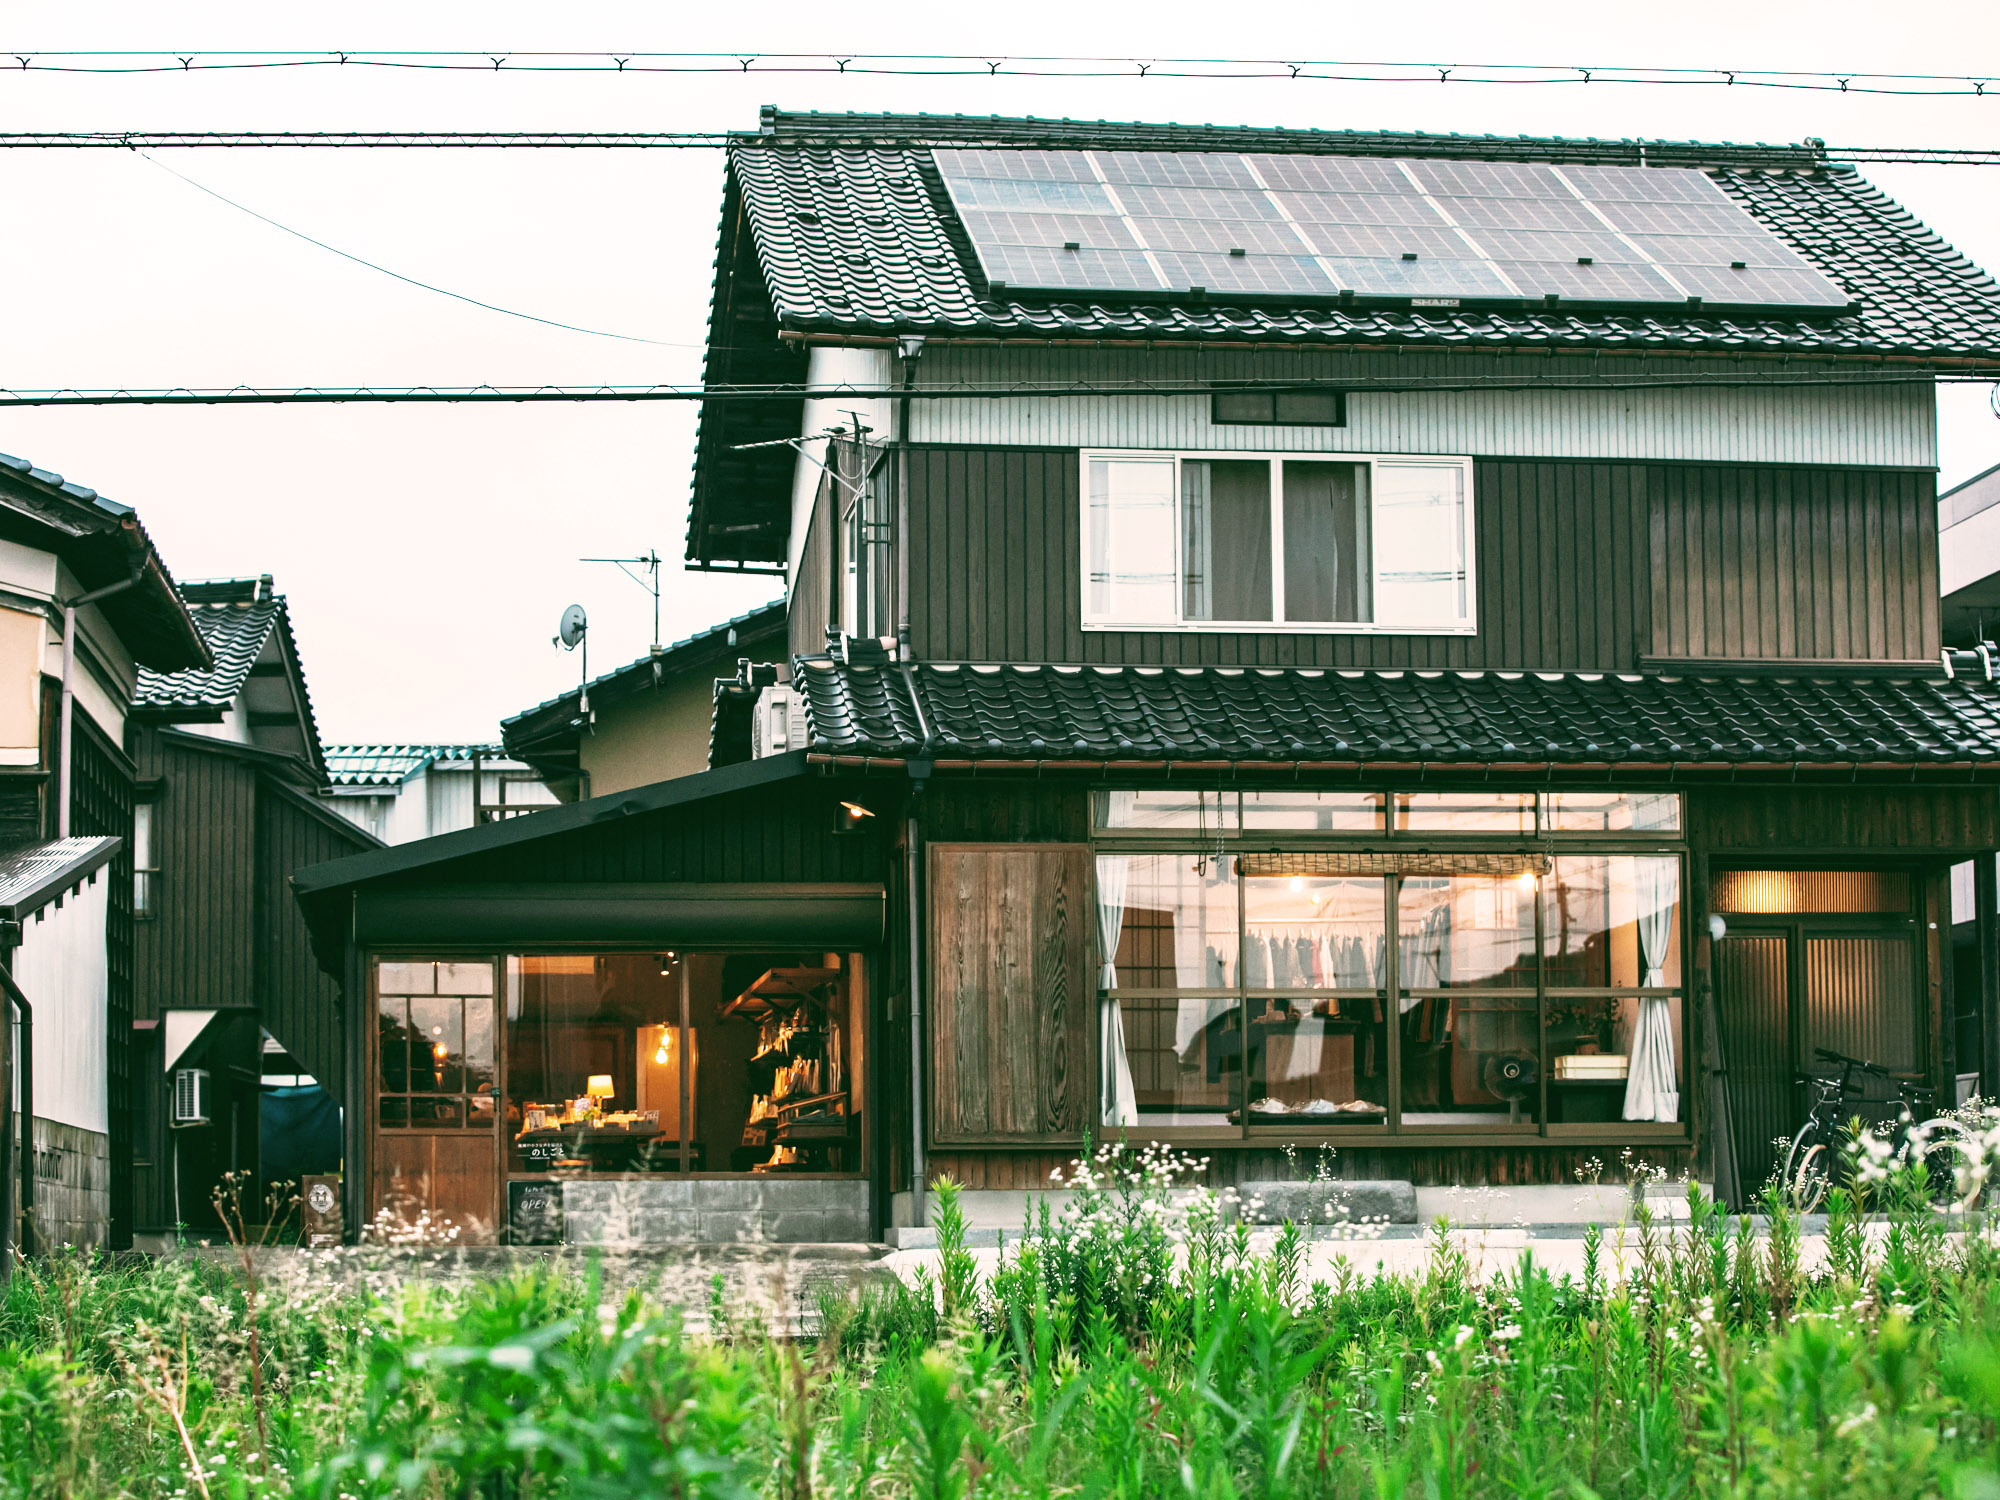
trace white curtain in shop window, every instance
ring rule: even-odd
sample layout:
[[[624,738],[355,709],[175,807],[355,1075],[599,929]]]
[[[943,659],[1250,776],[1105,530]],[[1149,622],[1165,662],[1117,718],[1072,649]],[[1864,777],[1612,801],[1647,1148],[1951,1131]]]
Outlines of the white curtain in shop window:
[[[1629,1061],[1628,1086],[1623,1105],[1623,1118],[1631,1121],[1672,1122],[1678,1119],[1679,1104],[1670,1003],[1666,997],[1647,996],[1639,999]],[[1662,987],[1666,984],[1665,964],[1670,945],[1678,893],[1678,864],[1673,859],[1633,859],[1639,942],[1644,966],[1644,987]]]
[[[1099,982],[1104,995],[1100,1002],[1100,1054],[1104,1071],[1103,1120],[1108,1125],[1136,1125],[1138,1121],[1135,1085],[1127,1052],[1121,1005],[1108,994],[1117,984],[1115,956],[1123,922],[1129,860],[1123,856],[1100,856],[1096,859],[1099,946],[1102,959]],[[1112,793],[1114,799],[1132,794]]]

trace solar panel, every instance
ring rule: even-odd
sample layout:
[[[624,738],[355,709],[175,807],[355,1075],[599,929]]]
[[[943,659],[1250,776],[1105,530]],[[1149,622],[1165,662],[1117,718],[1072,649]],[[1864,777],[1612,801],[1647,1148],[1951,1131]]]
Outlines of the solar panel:
[[[1706,303],[1834,310],[1848,306],[1847,296],[1696,169],[1220,153],[936,150],[933,157],[989,281],[1020,287],[1172,294],[1193,288],[1243,296],[1363,296],[1654,304]]]

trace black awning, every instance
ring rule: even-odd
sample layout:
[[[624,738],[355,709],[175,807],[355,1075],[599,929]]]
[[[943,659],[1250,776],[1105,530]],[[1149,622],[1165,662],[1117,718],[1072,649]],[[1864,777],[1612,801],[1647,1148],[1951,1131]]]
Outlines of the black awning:
[[[582,947],[598,944],[656,944],[663,948],[740,945],[842,948],[878,944],[885,931],[886,895],[880,884],[772,883],[713,884],[576,882],[361,889],[355,895],[353,941],[364,947]]]

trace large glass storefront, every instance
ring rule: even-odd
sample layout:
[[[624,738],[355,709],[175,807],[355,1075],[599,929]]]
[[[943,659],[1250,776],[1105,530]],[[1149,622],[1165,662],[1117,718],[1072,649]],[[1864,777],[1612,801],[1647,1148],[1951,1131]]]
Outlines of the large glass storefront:
[[[1146,790],[1095,794],[1103,1125],[1224,1137],[1272,1132],[1546,1134],[1676,1132],[1683,1120],[1682,824],[1676,795],[1591,792],[1225,792]]]
[[[455,1178],[449,1195],[482,1220],[497,1212],[502,1180],[673,1174],[857,1174],[862,1169],[867,996],[862,955],[838,952],[675,952],[509,954],[487,959],[380,959],[374,966],[377,1025],[375,1089],[378,1156],[388,1171]]]

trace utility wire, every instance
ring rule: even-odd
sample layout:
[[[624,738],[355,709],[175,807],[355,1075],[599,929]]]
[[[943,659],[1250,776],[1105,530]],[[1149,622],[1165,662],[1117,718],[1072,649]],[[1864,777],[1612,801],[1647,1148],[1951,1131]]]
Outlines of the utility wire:
[[[502,49],[423,51],[96,51],[0,51],[23,72],[130,74],[340,68],[493,73],[818,74],[944,77],[1195,79],[1465,84],[1714,86],[1870,94],[1983,96],[2000,92],[2000,75],[1727,68],[1667,68],[1618,65],[1398,62],[1281,58],[1249,59],[1062,55],[726,52],[521,52]]]
[[[1168,380],[993,384],[972,382],[920,387],[784,383],[632,386],[579,386],[227,387],[132,389],[0,390],[0,408],[53,406],[500,403],[581,402],[709,402],[890,399],[959,400],[1195,395],[1262,390],[1293,391],[1394,392],[1852,387],[1945,383],[1992,384],[2000,370],[2000,359],[1989,367],[1870,367],[1853,371],[1781,369],[1770,374],[1739,371],[1610,374],[1572,377],[1526,376],[1515,374],[1274,379],[1238,381]]]
[[[261,131],[54,131],[0,132],[0,149],[110,149],[127,150],[208,148],[413,149],[720,149],[728,147],[783,149],[828,145],[828,139],[785,137],[774,141],[749,132],[471,131],[285,132]],[[2000,148],[1925,146],[1813,146],[1776,148],[1777,153],[1796,156],[1807,150],[1831,163],[2000,166]],[[861,130],[869,144],[917,149],[956,145],[991,146],[996,143],[972,122],[955,131],[941,118],[938,129],[929,132]],[[1040,145],[1062,146],[1061,122],[1048,121]],[[1077,135],[1077,146],[1106,149],[1097,131]],[[1751,146],[1737,148],[1752,158],[1767,148]],[[1602,142],[1635,148],[1651,142]]]
[[[499,306],[413,278],[334,246],[271,218],[177,171],[142,149],[135,153],[160,170],[218,201],[287,234],[344,259],[409,285],[489,311],[563,330],[589,335],[662,347],[701,348],[700,344],[676,343],[620,333],[581,327]]]

